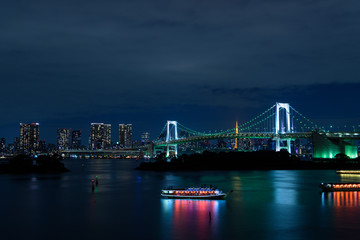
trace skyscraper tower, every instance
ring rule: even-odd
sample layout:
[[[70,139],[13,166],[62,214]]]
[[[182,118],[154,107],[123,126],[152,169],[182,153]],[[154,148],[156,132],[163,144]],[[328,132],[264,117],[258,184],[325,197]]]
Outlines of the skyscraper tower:
[[[5,153],[6,147],[6,142],[5,138],[0,138],[0,153]]]
[[[71,145],[72,149],[79,149],[81,145],[81,130],[74,130],[73,132],[72,130]]]
[[[111,147],[111,124],[97,123],[91,123],[90,127],[90,131],[89,148],[92,149],[105,149]]]
[[[103,134],[104,142],[104,147],[102,148],[108,149],[106,148],[111,148],[112,143],[111,140],[111,124],[104,124],[104,136]]]
[[[119,124],[119,142],[120,146],[121,146],[125,148],[131,148],[132,146],[132,124]]]
[[[149,143],[150,141],[150,134],[149,132],[146,132],[142,133],[141,137],[141,141],[143,145],[145,145]]]
[[[65,150],[70,148],[70,135],[71,129],[62,129],[58,128],[57,131],[57,145],[59,150]]]
[[[15,137],[14,140],[14,153],[18,154],[21,153],[20,144],[20,139],[19,137]]]
[[[39,143],[39,123],[32,123],[28,124],[20,123],[20,150],[22,153],[29,154],[34,154],[37,149],[38,151]]]

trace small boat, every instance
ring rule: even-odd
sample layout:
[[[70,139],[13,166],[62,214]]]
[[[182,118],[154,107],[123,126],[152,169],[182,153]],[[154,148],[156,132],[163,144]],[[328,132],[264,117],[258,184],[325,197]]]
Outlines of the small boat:
[[[342,174],[347,174],[356,175],[360,175],[360,170],[339,170],[337,171],[336,172],[336,173],[341,175]]]
[[[183,188],[179,188],[167,187],[169,188],[162,189],[161,192],[161,196],[166,198],[173,199],[225,199],[232,191],[232,190],[227,193],[225,193],[218,189],[214,187],[195,187]]]
[[[321,190],[325,192],[343,191],[360,191],[360,183],[321,183],[320,186]]]

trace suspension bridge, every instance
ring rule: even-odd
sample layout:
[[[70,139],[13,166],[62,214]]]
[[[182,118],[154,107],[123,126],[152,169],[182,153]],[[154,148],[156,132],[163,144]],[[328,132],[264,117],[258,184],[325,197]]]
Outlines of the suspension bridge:
[[[248,121],[239,125],[237,122],[235,128],[224,130],[217,130],[206,133],[194,130],[183,125],[176,121],[167,121],[159,136],[154,142],[155,147],[164,149],[168,158],[170,155],[177,156],[178,152],[178,145],[187,143],[220,139],[234,139],[234,150],[238,150],[238,139],[270,139],[275,142],[275,150],[278,151],[285,148],[291,154],[291,143],[296,139],[311,139],[313,146],[313,158],[334,158],[337,153],[343,153],[353,158],[357,158],[357,147],[350,142],[356,140],[360,140],[360,133],[354,129],[353,131],[326,131],[324,127],[319,126],[291,106],[287,103],[276,103],[265,111]]]

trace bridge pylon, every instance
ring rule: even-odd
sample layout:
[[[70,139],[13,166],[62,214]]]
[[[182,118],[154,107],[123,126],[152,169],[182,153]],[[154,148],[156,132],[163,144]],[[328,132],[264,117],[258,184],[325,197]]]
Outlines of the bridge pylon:
[[[238,121],[236,121],[236,125],[235,130],[236,136],[234,144],[234,150],[237,150],[238,148],[238,138],[237,137],[239,132],[238,125]]]
[[[277,136],[275,137],[276,143],[276,151],[280,151],[282,149],[286,149],[290,154],[291,152],[291,140],[289,139],[281,139],[278,134],[287,133],[291,133],[290,118],[290,105],[287,103],[278,103],[277,101],[276,106],[275,127],[275,133]],[[285,119],[280,119],[280,112],[281,108],[285,110]],[[286,146],[281,146],[281,143],[283,143],[286,142]],[[285,126],[285,128],[283,127],[279,127],[281,126]]]
[[[166,135],[166,155],[167,159],[170,155],[170,152],[174,152],[174,155],[176,158],[178,153],[177,148],[177,144],[170,144],[167,142],[174,140],[178,140],[178,134],[177,125],[177,121],[169,121],[169,120],[167,121],[166,132],[167,130]]]

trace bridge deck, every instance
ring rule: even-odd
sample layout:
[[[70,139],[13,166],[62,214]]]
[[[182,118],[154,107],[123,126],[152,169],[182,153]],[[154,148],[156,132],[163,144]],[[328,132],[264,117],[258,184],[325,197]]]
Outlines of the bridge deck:
[[[184,143],[202,141],[206,140],[225,139],[239,138],[262,139],[292,139],[290,140],[298,139],[302,139],[311,138],[313,133],[311,132],[304,132],[288,133],[280,134],[270,133],[249,132],[245,132],[241,133],[216,134],[197,136],[193,136],[185,138],[180,138],[176,140],[167,141],[162,141],[154,144],[160,146],[165,146],[169,144],[180,144]],[[332,139],[338,139],[340,138],[346,140],[360,140],[360,133],[356,132],[322,132],[318,133]]]

